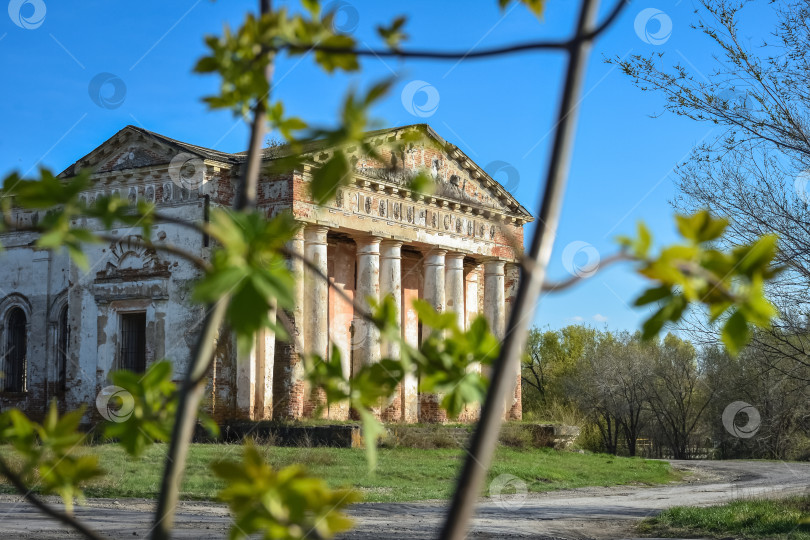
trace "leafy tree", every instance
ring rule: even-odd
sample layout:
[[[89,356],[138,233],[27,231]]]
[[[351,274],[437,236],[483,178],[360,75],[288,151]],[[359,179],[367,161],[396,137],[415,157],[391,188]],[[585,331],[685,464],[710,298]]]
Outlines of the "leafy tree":
[[[706,388],[696,351],[692,344],[672,334],[667,334],[660,345],[654,359],[652,383],[647,386],[647,401],[657,421],[657,425],[667,443],[674,459],[689,459],[690,455],[690,446],[694,442],[693,437],[705,412],[713,397],[713,391]]]
[[[657,346],[656,342],[642,342],[640,334],[631,335],[625,331],[616,335],[608,331],[601,331],[578,360],[576,367],[567,378],[568,395],[591,419],[599,430],[605,450],[614,454],[618,453],[620,442],[623,441],[629,455],[636,456],[636,444],[648,420],[646,387],[650,382],[652,367],[649,359]]]
[[[580,325],[570,325],[557,331],[532,329],[527,340],[527,352],[522,365],[522,382],[524,386],[523,399],[524,408],[528,407],[539,409],[548,404],[551,399],[565,398],[563,382],[573,371],[585,351],[597,337],[598,333],[595,329]],[[531,388],[532,394],[525,391]]]

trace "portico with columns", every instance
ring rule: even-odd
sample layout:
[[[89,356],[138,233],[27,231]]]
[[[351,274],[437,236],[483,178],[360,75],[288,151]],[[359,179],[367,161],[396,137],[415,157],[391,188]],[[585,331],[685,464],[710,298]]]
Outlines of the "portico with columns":
[[[334,200],[321,207],[309,201],[307,185],[318,163],[329,159],[329,149],[314,155],[312,162],[293,174],[291,190],[296,195],[291,202],[294,216],[301,222],[303,245],[295,246],[330,280],[326,282],[305,269],[296,296],[304,298],[303,311],[289,314],[299,332],[297,348],[327,356],[333,342],[341,353],[344,372],[349,378],[358,368],[399,354],[398,344],[382,342],[374,326],[356,314],[351,300],[367,309],[369,300],[390,296],[399,310],[402,335],[407,342],[417,346],[430,332],[418,320],[412,306],[413,299],[424,299],[439,311],[454,313],[461,328],[468,327],[479,314],[485,315],[495,336],[503,338],[512,294],[516,291],[518,261],[525,223],[533,218],[506,190],[453,145],[443,140],[425,125],[389,131],[379,142],[402,136],[409,129],[416,129],[439,142],[438,146],[413,144],[399,156],[387,155],[405,169],[400,177],[390,176],[381,164],[357,159],[353,181],[337,190]],[[374,411],[386,422],[442,422],[448,420],[439,406],[441,396],[419,393],[416,377],[408,376],[391,402]],[[318,392],[306,391],[283,395],[292,402],[274,411],[273,418],[311,416],[321,403]],[[431,169],[437,189],[429,195],[411,193],[405,180],[409,172]],[[304,376],[302,370],[277,368],[275,372],[287,375],[283,386],[295,389],[304,385],[295,378]],[[341,421],[350,417],[348,409],[320,406],[325,417]],[[507,417],[520,418],[520,392],[517,388],[513,402],[505,404]],[[464,411],[462,420],[474,420],[478,410]],[[275,363],[299,363],[276,353]]]
[[[300,288],[295,294],[304,299],[301,324],[304,330],[297,346],[326,357],[333,342],[341,352],[344,373],[348,376],[361,367],[378,361],[384,357],[396,358],[399,353],[398,343],[381,341],[376,329],[371,323],[354,313],[354,306],[342,295],[329,290],[339,287],[342,293],[368,309],[368,298],[379,300],[389,295],[399,309],[402,335],[414,346],[430,332],[416,318],[409,303],[416,298],[426,300],[439,311],[455,313],[459,327],[466,328],[481,312],[485,315],[494,334],[502,339],[507,313],[507,289],[505,281],[505,267],[516,267],[515,262],[478,256],[445,246],[433,247],[361,231],[347,231],[340,225],[332,228],[319,224],[303,225],[303,254],[329,278],[328,282],[308,270],[303,270],[303,279],[296,281]],[[375,413],[388,422],[440,422],[448,420],[438,405],[440,396],[418,393],[418,381],[406,380],[390,403]],[[300,417],[310,417],[322,402],[319,392],[308,389],[289,398],[294,401],[288,408],[291,417],[299,417],[292,411],[301,411]],[[330,405],[323,410],[322,417],[337,420],[349,419],[349,410]],[[290,386],[303,386],[303,370],[296,372],[301,381],[289,380]],[[477,415],[471,411],[462,419],[471,420]],[[512,417],[519,417],[519,413],[512,410]],[[403,257],[411,263],[403,266]]]

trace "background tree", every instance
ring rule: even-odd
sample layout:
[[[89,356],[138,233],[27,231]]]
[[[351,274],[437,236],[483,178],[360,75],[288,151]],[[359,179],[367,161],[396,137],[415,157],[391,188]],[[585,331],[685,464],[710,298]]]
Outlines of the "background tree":
[[[694,436],[701,420],[713,396],[714,392],[705,385],[694,346],[672,334],[667,334],[658,348],[654,357],[652,369],[652,382],[647,387],[647,401],[672,455],[676,459],[687,459],[691,456],[689,447],[695,444]]]
[[[694,27],[717,52],[715,70],[704,75],[677,59],[671,62],[664,54],[634,55],[625,60],[612,59],[640,89],[661,94],[670,113],[719,126],[720,132],[714,139],[695,148],[689,158],[675,170],[680,194],[673,202],[677,210],[688,212],[701,207],[732,218],[722,244],[727,247],[738,246],[764,234],[776,233],[780,237],[776,260],[787,269],[768,287],[768,295],[780,311],[770,331],[755,333],[752,344],[771,368],[806,382],[810,356],[810,337],[807,331],[808,299],[806,292],[810,283],[810,164],[810,23],[810,1],[792,0],[770,3],[777,18],[772,32],[749,39],[745,25],[748,2],[736,0],[701,0]],[[699,316],[688,326],[696,339],[710,345],[718,339],[717,327],[705,324]]]
[[[586,349],[592,346],[598,335],[595,329],[581,325],[570,325],[559,330],[542,330],[535,328],[530,330],[526,347],[527,351],[523,362],[521,376],[523,387],[523,399],[524,409],[535,412],[546,410],[551,403],[556,400],[565,402],[567,397],[563,384],[566,378],[572,374]]]
[[[624,447],[630,456],[636,456],[636,444],[647,421],[646,401],[647,395],[645,386],[649,384],[652,366],[649,360],[656,344],[642,342],[641,335],[624,332],[617,334],[602,330],[590,346],[586,348],[566,381],[570,397],[593,421],[600,433],[606,450],[610,453],[618,454],[620,442],[624,442]]]

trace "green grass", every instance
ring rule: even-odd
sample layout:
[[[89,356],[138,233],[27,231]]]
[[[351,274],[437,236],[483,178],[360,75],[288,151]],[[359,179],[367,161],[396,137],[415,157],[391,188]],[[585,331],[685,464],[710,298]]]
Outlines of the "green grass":
[[[376,473],[368,473],[364,450],[359,449],[261,447],[267,460],[277,468],[300,462],[315,474],[325,478],[332,487],[354,487],[363,493],[365,502],[393,502],[448,498],[465,454],[462,449],[419,449],[405,448],[379,449]],[[665,462],[596,454],[583,454],[543,449],[521,450],[501,448],[497,451],[489,479],[502,474],[511,474],[523,480],[530,491],[536,492],[588,486],[606,486],[624,484],[660,484],[680,479],[680,475]],[[88,485],[86,491],[87,496],[116,498],[133,497],[154,498],[158,490],[167,445],[154,445],[140,461],[131,461],[117,445],[103,444],[85,450],[99,455],[101,466],[108,472],[107,476]],[[207,465],[214,460],[237,459],[242,451],[239,445],[207,444],[194,444],[191,449],[181,497],[185,499],[213,499],[223,484],[210,473]],[[10,485],[0,483],[0,491],[11,492]]]
[[[656,517],[643,521],[639,528],[642,532],[660,536],[674,536],[693,535],[758,539],[810,540],[810,495],[785,499],[742,499],[724,505],[701,508],[693,507],[677,507],[664,511]]]

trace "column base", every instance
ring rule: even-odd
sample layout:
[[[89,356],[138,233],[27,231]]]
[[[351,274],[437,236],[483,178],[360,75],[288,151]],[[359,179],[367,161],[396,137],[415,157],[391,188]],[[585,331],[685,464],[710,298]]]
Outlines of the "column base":
[[[420,408],[419,421],[425,423],[446,423],[448,419],[447,414],[440,406],[440,397],[436,394],[420,394]]]
[[[396,390],[392,401],[383,411],[381,415],[381,420],[384,422],[402,422],[403,420],[402,416],[401,389],[401,383]]]

